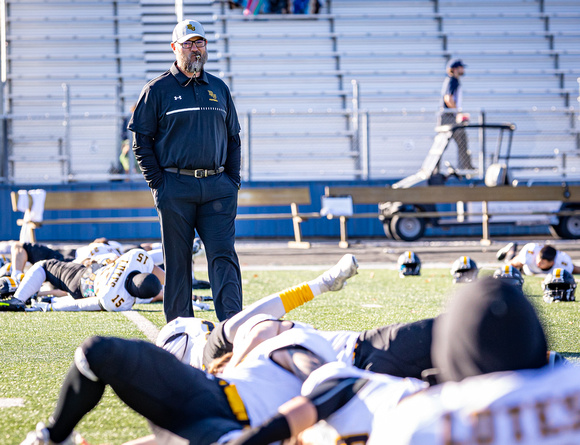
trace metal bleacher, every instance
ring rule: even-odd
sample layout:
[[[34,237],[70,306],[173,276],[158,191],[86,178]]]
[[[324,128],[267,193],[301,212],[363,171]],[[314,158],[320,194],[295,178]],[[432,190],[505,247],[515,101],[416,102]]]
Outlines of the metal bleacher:
[[[7,46],[6,58],[7,70],[5,101],[8,117],[8,181],[13,182],[67,182],[73,173],[77,179],[89,174],[100,173],[104,177],[117,152],[119,128],[119,115],[126,95],[139,84],[143,83],[142,52],[137,50],[141,40],[139,9],[139,0],[116,2],[55,0],[49,3],[38,0],[7,1],[5,22]]]
[[[553,157],[555,150],[578,155],[580,148],[577,102],[580,67],[580,8],[578,0],[489,0],[483,3],[469,0],[327,0],[319,15],[243,15],[241,9],[230,9],[225,1],[183,0],[183,16],[194,18],[204,24],[209,43],[206,70],[223,78],[232,92],[243,128],[244,180],[393,179],[416,172],[432,141],[446,61],[459,56],[468,66],[463,80],[465,109],[475,121],[483,110],[487,121],[515,122],[519,129],[514,140],[514,152]],[[168,43],[176,18],[175,0],[51,0],[48,8],[46,0],[7,0],[7,103],[10,182],[61,182],[110,178],[109,169],[118,156],[121,124],[146,81],[167,70],[174,58]],[[29,35],[31,25],[42,21],[40,34]],[[540,174],[522,167],[522,178]],[[575,169],[572,155],[567,166]]]
[[[360,166],[368,156],[371,176],[377,178],[396,178],[416,171],[432,141],[445,63],[450,57],[461,57],[469,65],[464,79],[464,108],[477,119],[479,110],[485,110],[488,119],[523,122],[513,147],[518,153],[531,150],[535,156],[553,157],[554,150],[578,152],[578,136],[568,107],[575,105],[578,85],[574,83],[580,67],[577,56],[580,34],[572,23],[580,24],[580,14],[566,9],[573,3],[525,0],[478,2],[464,1],[362,1],[332,0],[327,14],[314,17],[247,17],[234,13],[221,18],[229,51],[225,54],[227,71],[222,74],[232,88],[240,114],[247,113],[252,129],[251,159],[274,159],[291,166],[287,170],[266,164],[263,171],[252,161],[251,179],[289,178],[295,174],[293,159],[308,156],[314,146],[337,141],[315,136],[310,125],[303,128],[297,119],[300,111],[319,113],[316,124],[321,135],[325,128],[343,128],[343,145],[352,147],[338,175],[328,162],[322,173],[318,164],[297,163],[301,179],[316,179],[322,174],[326,177],[361,178]],[[361,136],[349,116],[329,113],[342,103],[347,111],[352,109],[352,79],[358,82],[358,108],[368,113],[370,154],[355,150]],[[293,137],[281,136],[272,145],[272,135],[277,133],[281,121],[295,122]],[[295,143],[302,131],[310,136],[304,145]],[[295,114],[274,120],[275,114],[290,111]],[[529,115],[543,113],[550,117],[536,120]],[[531,130],[526,124],[527,119],[536,122]],[[522,170],[522,175],[534,176],[534,172]]]

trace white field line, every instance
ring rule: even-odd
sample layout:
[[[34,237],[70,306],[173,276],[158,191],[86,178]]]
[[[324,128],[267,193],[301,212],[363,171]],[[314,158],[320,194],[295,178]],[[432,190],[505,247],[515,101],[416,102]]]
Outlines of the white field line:
[[[151,342],[155,343],[156,340],[159,333],[159,329],[151,322],[137,312],[133,311],[122,311],[123,315],[125,316],[134,323],[135,323],[138,329],[145,334],[145,335]]]
[[[24,407],[25,402],[23,398],[0,398],[0,408],[20,407]]]

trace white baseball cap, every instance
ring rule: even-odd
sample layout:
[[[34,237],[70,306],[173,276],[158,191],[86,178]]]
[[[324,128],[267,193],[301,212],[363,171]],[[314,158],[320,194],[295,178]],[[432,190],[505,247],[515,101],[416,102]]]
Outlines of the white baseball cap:
[[[185,20],[178,23],[175,27],[173,31],[172,39],[172,43],[182,43],[196,36],[206,39],[205,34],[204,28],[199,22],[192,20]]]

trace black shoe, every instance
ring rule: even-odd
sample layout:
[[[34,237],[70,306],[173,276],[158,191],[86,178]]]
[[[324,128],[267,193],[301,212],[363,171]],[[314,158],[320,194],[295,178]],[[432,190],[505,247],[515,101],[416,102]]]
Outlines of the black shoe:
[[[509,261],[515,257],[517,252],[517,247],[518,247],[517,243],[509,243],[501,249],[496,253],[496,257],[498,261],[504,260]]]
[[[192,285],[192,289],[210,289],[211,287],[209,282],[207,281],[194,279]]]
[[[213,297],[211,296],[207,296],[201,295],[203,296],[193,294],[192,296],[192,300],[195,302],[200,302],[213,301]]]
[[[26,305],[19,300],[13,297],[12,298],[0,301],[0,311],[8,311],[21,312],[25,311]]]

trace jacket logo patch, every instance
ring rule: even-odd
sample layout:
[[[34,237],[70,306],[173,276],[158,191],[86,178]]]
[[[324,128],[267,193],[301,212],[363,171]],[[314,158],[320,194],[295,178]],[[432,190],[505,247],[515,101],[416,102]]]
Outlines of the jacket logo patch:
[[[211,91],[210,89],[208,92],[210,98],[209,101],[218,102],[216,94]]]
[[[183,98],[180,96],[174,96],[174,100],[177,101],[177,100],[181,100]]]

